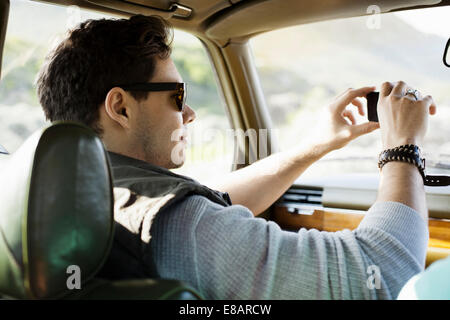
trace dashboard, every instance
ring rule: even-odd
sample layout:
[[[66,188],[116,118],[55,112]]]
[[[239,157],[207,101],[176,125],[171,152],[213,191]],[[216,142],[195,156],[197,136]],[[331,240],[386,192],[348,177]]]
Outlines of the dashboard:
[[[327,176],[322,178],[300,178],[296,180],[293,186],[288,192],[288,199],[290,193],[298,194],[311,192],[314,191],[315,198],[308,197],[314,202],[310,204],[336,209],[359,210],[368,210],[376,200],[379,181],[379,174],[346,174],[344,175]],[[445,219],[450,219],[450,186],[442,187],[429,187],[425,186],[426,197],[430,218]],[[294,200],[296,198],[291,196],[290,199]],[[308,204],[308,200],[303,203]],[[298,200],[302,199],[299,196]]]
[[[334,232],[345,229],[355,230],[367,211],[376,200],[379,178],[378,174],[346,174],[319,178],[309,178],[299,177],[292,186],[274,205],[271,215],[271,220],[275,221],[285,230],[297,231],[302,228],[308,229],[312,228],[322,231]],[[450,187],[425,187],[427,203],[429,210],[429,232],[430,236],[428,247],[426,265],[428,266],[435,261],[450,256]]]

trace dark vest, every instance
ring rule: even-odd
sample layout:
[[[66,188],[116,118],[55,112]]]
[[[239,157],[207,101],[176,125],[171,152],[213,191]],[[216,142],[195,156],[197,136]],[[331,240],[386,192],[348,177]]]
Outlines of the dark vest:
[[[191,195],[201,195],[216,203],[226,206],[232,205],[228,194],[213,190],[188,177],[176,174],[166,169],[135,159],[108,151],[112,171],[114,188],[114,208],[115,230],[113,246],[108,258],[98,276],[109,279],[120,279],[158,277],[151,253],[150,243],[152,235],[152,223],[157,214],[163,214],[176,204]]]

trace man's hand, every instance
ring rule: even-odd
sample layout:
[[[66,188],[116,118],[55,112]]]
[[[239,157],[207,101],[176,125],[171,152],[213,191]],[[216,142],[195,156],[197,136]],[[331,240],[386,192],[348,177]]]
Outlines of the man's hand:
[[[373,91],[376,87],[365,87],[358,89],[350,89],[338,96],[332,104],[325,111],[325,117],[319,117],[317,121],[323,125],[315,135],[309,132],[304,136],[310,139],[309,143],[304,143],[282,152],[277,153],[256,162],[249,166],[231,173],[219,181],[215,180],[205,184],[210,187],[224,192],[228,192],[233,203],[243,205],[250,209],[256,216],[272,205],[310,165],[317,161],[329,152],[342,147],[354,138],[379,128],[378,123],[370,122],[357,125],[352,111],[346,109],[347,105],[352,104],[358,108],[360,115],[364,115],[363,105],[356,97],[365,97],[367,93]]]
[[[383,83],[381,87],[379,100],[377,110],[380,123],[382,138],[383,149],[392,148],[406,144],[413,144],[420,145],[425,135],[427,129],[428,113],[432,114],[436,114],[436,107],[431,96],[426,96],[423,100],[420,96],[416,101],[414,96],[409,94],[405,95],[408,88],[407,84],[401,81],[394,84],[387,82]],[[428,219],[428,213],[422,176],[420,174],[418,169],[413,165],[409,163],[395,161],[386,163],[381,170],[381,176],[377,200],[379,202],[393,201],[402,203],[418,211],[426,222]]]
[[[375,90],[375,87],[365,87],[361,88],[355,89],[350,88],[341,94],[337,96],[333,102],[329,106],[325,113],[325,121],[318,132],[319,138],[318,144],[325,144],[329,150],[339,149],[346,145],[352,140],[360,136],[373,131],[379,127],[379,124],[375,122],[368,122],[360,124],[356,124],[355,116],[351,110],[347,109],[347,106],[351,104],[357,107],[360,115],[364,116],[365,112],[361,101],[357,97],[364,97],[369,93]]]
[[[388,149],[407,144],[421,145],[427,129],[428,113],[432,115],[436,114],[436,106],[431,96],[421,97],[416,101],[414,96],[409,94],[405,95],[408,88],[409,88],[405,82],[399,80],[395,85],[389,82],[382,83],[377,111],[380,123],[382,138],[383,148]]]

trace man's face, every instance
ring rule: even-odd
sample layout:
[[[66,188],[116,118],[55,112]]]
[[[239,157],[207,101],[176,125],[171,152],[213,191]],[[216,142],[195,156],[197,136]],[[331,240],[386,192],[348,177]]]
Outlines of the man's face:
[[[187,124],[191,122],[195,119],[195,112],[186,104],[183,112],[179,111],[174,98],[176,91],[173,91],[149,92],[147,99],[143,100],[137,102],[137,116],[132,119],[132,135],[133,145],[140,158],[148,162],[168,169],[180,167],[184,163],[187,144]],[[155,73],[150,82],[183,82],[171,58],[163,60],[159,58],[156,64],[156,68]]]

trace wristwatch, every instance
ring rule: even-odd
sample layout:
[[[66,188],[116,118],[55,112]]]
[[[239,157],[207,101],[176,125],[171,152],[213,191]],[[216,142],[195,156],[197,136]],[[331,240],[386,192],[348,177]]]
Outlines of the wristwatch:
[[[422,156],[420,148],[417,145],[409,144],[407,145],[402,145],[391,149],[387,149],[381,152],[379,156],[378,162],[378,166],[381,170],[384,165],[389,162],[394,161],[406,162],[415,165],[418,169],[424,181],[424,185],[429,186],[450,186],[450,177],[441,175],[425,175],[425,160]]]

